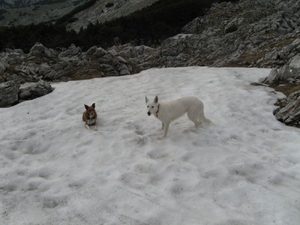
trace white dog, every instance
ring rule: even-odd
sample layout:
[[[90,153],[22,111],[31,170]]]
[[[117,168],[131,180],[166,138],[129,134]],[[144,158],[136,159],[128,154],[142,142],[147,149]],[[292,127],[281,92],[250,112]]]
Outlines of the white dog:
[[[195,125],[197,127],[202,123],[211,123],[211,121],[204,116],[204,106],[202,101],[195,97],[184,97],[170,102],[164,103],[159,103],[158,100],[157,95],[151,104],[146,96],[145,98],[148,111],[147,113],[149,117],[152,114],[162,122],[162,129],[164,129],[164,133],[162,137],[166,137],[169,128],[170,122],[178,118],[187,113],[188,117]]]

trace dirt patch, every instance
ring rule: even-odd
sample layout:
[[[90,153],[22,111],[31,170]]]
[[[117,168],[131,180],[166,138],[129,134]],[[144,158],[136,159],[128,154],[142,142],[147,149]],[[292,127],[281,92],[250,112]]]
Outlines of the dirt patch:
[[[292,84],[287,82],[283,82],[275,85],[270,85],[270,87],[274,88],[276,91],[281,92],[287,96],[288,96],[292,93],[296,91],[300,90],[300,85]]]

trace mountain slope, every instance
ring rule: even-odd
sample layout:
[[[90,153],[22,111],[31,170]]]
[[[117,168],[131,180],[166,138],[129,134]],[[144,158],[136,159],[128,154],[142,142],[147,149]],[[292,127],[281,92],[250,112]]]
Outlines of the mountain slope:
[[[37,24],[44,22],[54,21],[68,14],[79,7],[88,2],[88,0],[47,0],[37,1],[39,0],[31,1],[14,1],[0,0],[0,26],[23,25],[27,25],[32,23]],[[67,29],[73,29],[77,31],[82,27],[86,27],[90,23],[101,22],[124,16],[141,9],[157,1],[157,0],[106,0],[100,0],[95,2],[92,6],[78,13],[75,17],[74,21]]]
[[[0,26],[11,26],[34,24],[38,24],[44,22],[48,22],[57,19],[70,12],[77,7],[88,1],[86,0],[77,1],[71,0],[60,0],[50,1],[44,0],[46,1],[30,1],[26,4],[22,5],[16,3],[12,3],[7,7],[1,5],[0,12]]]
[[[71,29],[77,31],[81,28],[86,28],[89,23],[94,24],[98,22],[100,23],[125,16],[148,6],[159,0],[126,0],[128,1],[120,0],[115,1],[98,1],[91,7],[75,15],[76,21],[68,25],[67,29]]]

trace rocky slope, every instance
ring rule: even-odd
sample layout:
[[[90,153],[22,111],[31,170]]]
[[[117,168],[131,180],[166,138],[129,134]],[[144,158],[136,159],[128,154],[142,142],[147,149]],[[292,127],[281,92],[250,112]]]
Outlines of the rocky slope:
[[[242,0],[237,3],[230,3],[215,4],[205,16],[201,18],[197,18],[185,26],[182,31],[183,34],[166,40],[159,48],[148,50],[146,53],[132,59],[141,65],[144,69],[156,66],[189,66],[194,65],[219,66],[235,66],[278,67],[290,62],[293,57],[299,53],[300,19],[300,0]],[[131,58],[131,53],[135,46],[126,45],[116,47],[115,50],[124,56]]]

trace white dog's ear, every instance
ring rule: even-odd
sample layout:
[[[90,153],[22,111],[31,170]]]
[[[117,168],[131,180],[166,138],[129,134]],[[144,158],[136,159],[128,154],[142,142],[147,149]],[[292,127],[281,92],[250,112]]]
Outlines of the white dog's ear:
[[[154,103],[158,103],[158,96],[156,96],[154,100]]]
[[[148,103],[148,99],[146,95],[145,98],[145,102]]]

